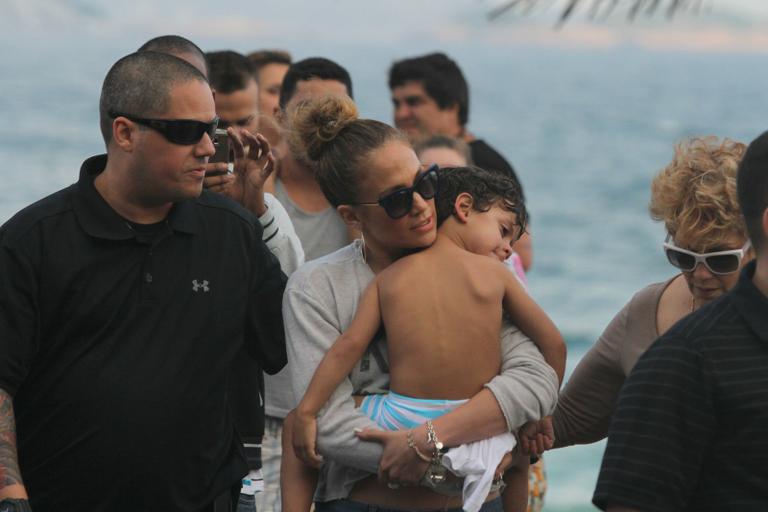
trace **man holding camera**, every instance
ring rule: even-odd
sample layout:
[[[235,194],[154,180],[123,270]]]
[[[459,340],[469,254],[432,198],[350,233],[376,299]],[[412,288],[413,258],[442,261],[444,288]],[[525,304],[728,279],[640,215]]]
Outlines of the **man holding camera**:
[[[268,374],[278,372],[286,362],[280,307],[286,277],[262,240],[260,224],[251,214],[225,197],[202,191],[206,160],[215,152],[212,140],[217,122],[212,94],[203,74],[177,57],[144,51],[120,59],[105,77],[100,104],[101,127],[108,153],[84,161],[78,182],[24,209],[0,229],[0,498],[5,510],[95,510],[157,510],[228,511],[247,467],[228,409],[227,382],[234,358],[244,343],[248,353]],[[243,202],[249,204],[247,181],[271,165],[268,142],[256,135],[231,133]]]
[[[264,482],[277,481],[280,467],[271,466],[265,469],[269,474],[262,475],[262,443],[265,427],[265,407],[271,407],[273,396],[290,392],[286,377],[281,373],[265,378],[257,363],[246,357],[237,357],[233,369],[229,395],[237,428],[243,439],[249,472],[244,480],[237,512],[253,511],[256,507],[256,499],[264,489]],[[207,57],[210,73],[210,84],[215,93],[216,112],[222,122],[241,135],[245,130],[254,133],[259,124],[258,87],[253,74],[252,66],[246,57],[233,51],[208,52]],[[289,216],[282,204],[271,194],[264,192],[264,185],[268,174],[262,173],[249,182],[253,197],[259,197],[253,208],[264,230],[265,243],[279,260],[284,272],[289,275],[304,262],[304,253]],[[231,195],[238,176],[230,173],[206,178],[206,184],[212,190]],[[219,139],[219,146],[227,144],[225,137]],[[227,154],[226,149],[217,153]],[[211,167],[222,164],[214,162]]]

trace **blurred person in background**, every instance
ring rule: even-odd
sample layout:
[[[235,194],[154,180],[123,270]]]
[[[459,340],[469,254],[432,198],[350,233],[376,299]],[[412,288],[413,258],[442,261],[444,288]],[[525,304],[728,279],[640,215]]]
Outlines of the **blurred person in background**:
[[[215,94],[216,110],[220,119],[219,127],[225,129],[231,126],[237,130],[247,130],[255,134],[259,127],[259,87],[254,75],[252,66],[246,57],[239,53],[229,50],[222,51],[208,52],[206,56],[209,68],[209,81]]]
[[[285,50],[261,50],[250,53],[247,57],[253,69],[253,73],[259,88],[259,100],[260,122],[259,127],[260,131],[271,143],[273,152],[278,159],[285,151],[280,128],[274,116],[279,112],[279,98],[283,79],[291,63],[291,55]]]
[[[283,393],[284,378],[281,374],[265,376],[254,360],[243,356],[235,359],[230,387],[230,399],[238,430],[242,436],[249,469],[249,473],[243,481],[237,512],[253,512],[256,508],[256,500],[263,500],[264,480],[277,480],[280,474],[270,475],[271,467],[262,472],[262,442],[265,426],[265,404],[271,404],[276,394]],[[234,51],[208,52],[207,58],[217,113],[221,120],[220,125],[228,126],[239,134],[246,132],[255,133],[259,126],[258,86],[254,77],[252,66],[246,57]],[[263,173],[247,182],[252,197],[258,197],[263,208],[255,212],[263,229],[263,239],[272,252],[277,256],[286,275],[290,275],[304,260],[303,250],[287,213],[281,203],[272,195],[264,192],[264,183],[269,174]],[[231,195],[237,178],[233,173],[206,178],[206,183],[215,191]],[[252,391],[264,389],[264,396]],[[228,180],[219,185],[213,185],[219,180]]]
[[[469,112],[469,88],[463,73],[456,62],[443,53],[432,53],[425,55],[401,60],[394,63],[389,70],[389,86],[392,97],[394,122],[396,127],[404,131],[413,143],[435,135],[441,135],[460,139],[468,144],[472,163],[484,169],[501,172],[513,177],[522,188],[514,169],[500,153],[468,130]],[[527,233],[515,243],[514,249],[519,255],[526,271],[531,268],[533,257],[531,235]]]
[[[422,163],[427,164],[435,163],[440,167],[448,167],[474,165],[469,147],[465,142],[460,139],[443,135],[434,135],[417,141],[413,143],[414,150]]]
[[[326,199],[314,177],[314,171],[302,148],[288,142],[286,152],[280,156],[276,172],[266,184],[266,190],[274,194],[285,207],[301,242],[307,261],[314,260],[348,244],[357,235],[349,230],[335,209]],[[289,114],[299,102],[326,95],[353,96],[352,83],[349,73],[338,64],[328,59],[316,57],[302,60],[291,65],[283,80],[277,117],[283,131],[291,133]],[[262,454],[264,478],[264,492],[257,496],[257,509],[279,511],[281,507],[279,475],[282,450],[281,444],[283,420],[296,405],[287,369],[267,381],[265,432],[262,445]]]
[[[279,109],[280,93],[283,79],[291,64],[291,55],[285,50],[261,50],[250,53],[247,57],[253,69],[253,73],[259,88],[259,108],[262,116],[274,118]]]
[[[307,262],[326,255],[347,244],[357,235],[350,231],[323,194],[315,178],[311,163],[302,149],[294,146],[288,136],[288,151],[280,157],[275,175],[267,183],[267,189],[274,194],[286,208],[302,244]],[[284,78],[281,90],[278,117],[284,131],[291,134],[290,111],[300,102],[317,97],[329,95],[353,97],[352,82],[349,74],[343,67],[328,59],[316,57],[298,61],[291,65]]]
[[[181,36],[175,35],[163,35],[151,39],[142,45],[136,52],[151,51],[171,55],[186,61],[197,69],[208,79],[209,77],[209,72],[205,53],[193,42]]]

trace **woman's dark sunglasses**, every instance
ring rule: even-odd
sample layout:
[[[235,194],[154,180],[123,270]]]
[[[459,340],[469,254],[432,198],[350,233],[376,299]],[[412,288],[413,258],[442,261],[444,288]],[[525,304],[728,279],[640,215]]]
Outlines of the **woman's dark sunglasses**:
[[[749,239],[741,249],[721,251],[700,254],[680,248],[670,241],[669,235],[663,245],[668,261],[674,266],[685,272],[692,272],[700,262],[704,264],[709,271],[713,274],[720,275],[727,275],[738,271],[741,265],[741,262],[750,245]]]
[[[401,218],[409,213],[413,206],[413,194],[418,193],[423,199],[428,200],[434,198],[439,189],[439,168],[436,164],[432,164],[425,172],[417,176],[412,186],[396,190],[383,196],[376,202],[370,202],[348,203],[352,205],[378,205],[382,207],[390,218],[395,219]]]
[[[120,117],[124,117],[136,123],[146,126],[155,130],[161,134],[171,143],[182,145],[191,145],[196,144],[200,141],[204,134],[208,134],[212,141],[215,140],[215,131],[219,122],[219,118],[215,117],[211,122],[203,122],[195,120],[173,120],[142,118],[123,113],[115,112],[110,112],[110,117],[115,118]]]

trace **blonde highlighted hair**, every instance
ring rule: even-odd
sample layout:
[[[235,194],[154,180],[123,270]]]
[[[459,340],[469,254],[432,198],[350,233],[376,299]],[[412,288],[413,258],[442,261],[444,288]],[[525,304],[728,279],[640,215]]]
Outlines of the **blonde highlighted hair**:
[[[653,220],[663,221],[669,234],[680,244],[703,251],[720,246],[725,239],[736,234],[746,239],[747,231],[739,206],[736,188],[737,169],[747,147],[743,144],[729,139],[721,140],[713,136],[692,138],[676,144],[673,160],[652,180],[651,191],[650,213]]]
[[[301,159],[306,160],[314,171],[316,179],[328,201],[335,207],[341,204],[354,204],[357,199],[359,185],[366,176],[367,160],[371,152],[391,141],[398,141],[408,144],[404,135],[393,127],[379,121],[358,118],[358,109],[350,97],[326,96],[300,102],[288,112],[289,126],[289,143],[299,154]]]

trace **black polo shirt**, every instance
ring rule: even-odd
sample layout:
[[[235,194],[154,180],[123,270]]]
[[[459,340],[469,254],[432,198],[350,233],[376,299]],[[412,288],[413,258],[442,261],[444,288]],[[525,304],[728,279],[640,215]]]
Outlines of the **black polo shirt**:
[[[262,242],[260,225],[253,216],[225,197],[204,192],[200,198],[176,203],[153,237],[136,231],[107,204],[94,187],[94,177],[105,168],[106,156],[86,160],[77,183],[24,209],[0,228],[0,387],[14,396],[20,467],[35,512],[70,510],[198,510],[240,480],[247,470],[227,402],[227,382],[234,356],[245,341],[248,352],[269,373],[277,372],[286,363],[280,301],[286,280],[276,259]]]
[[[608,504],[620,505],[644,511],[768,511],[768,299],[752,283],[755,267],[753,261],[744,269],[736,286],[731,292],[682,320],[656,342],[639,360],[622,389],[609,432],[608,442],[593,502],[604,510]]]

